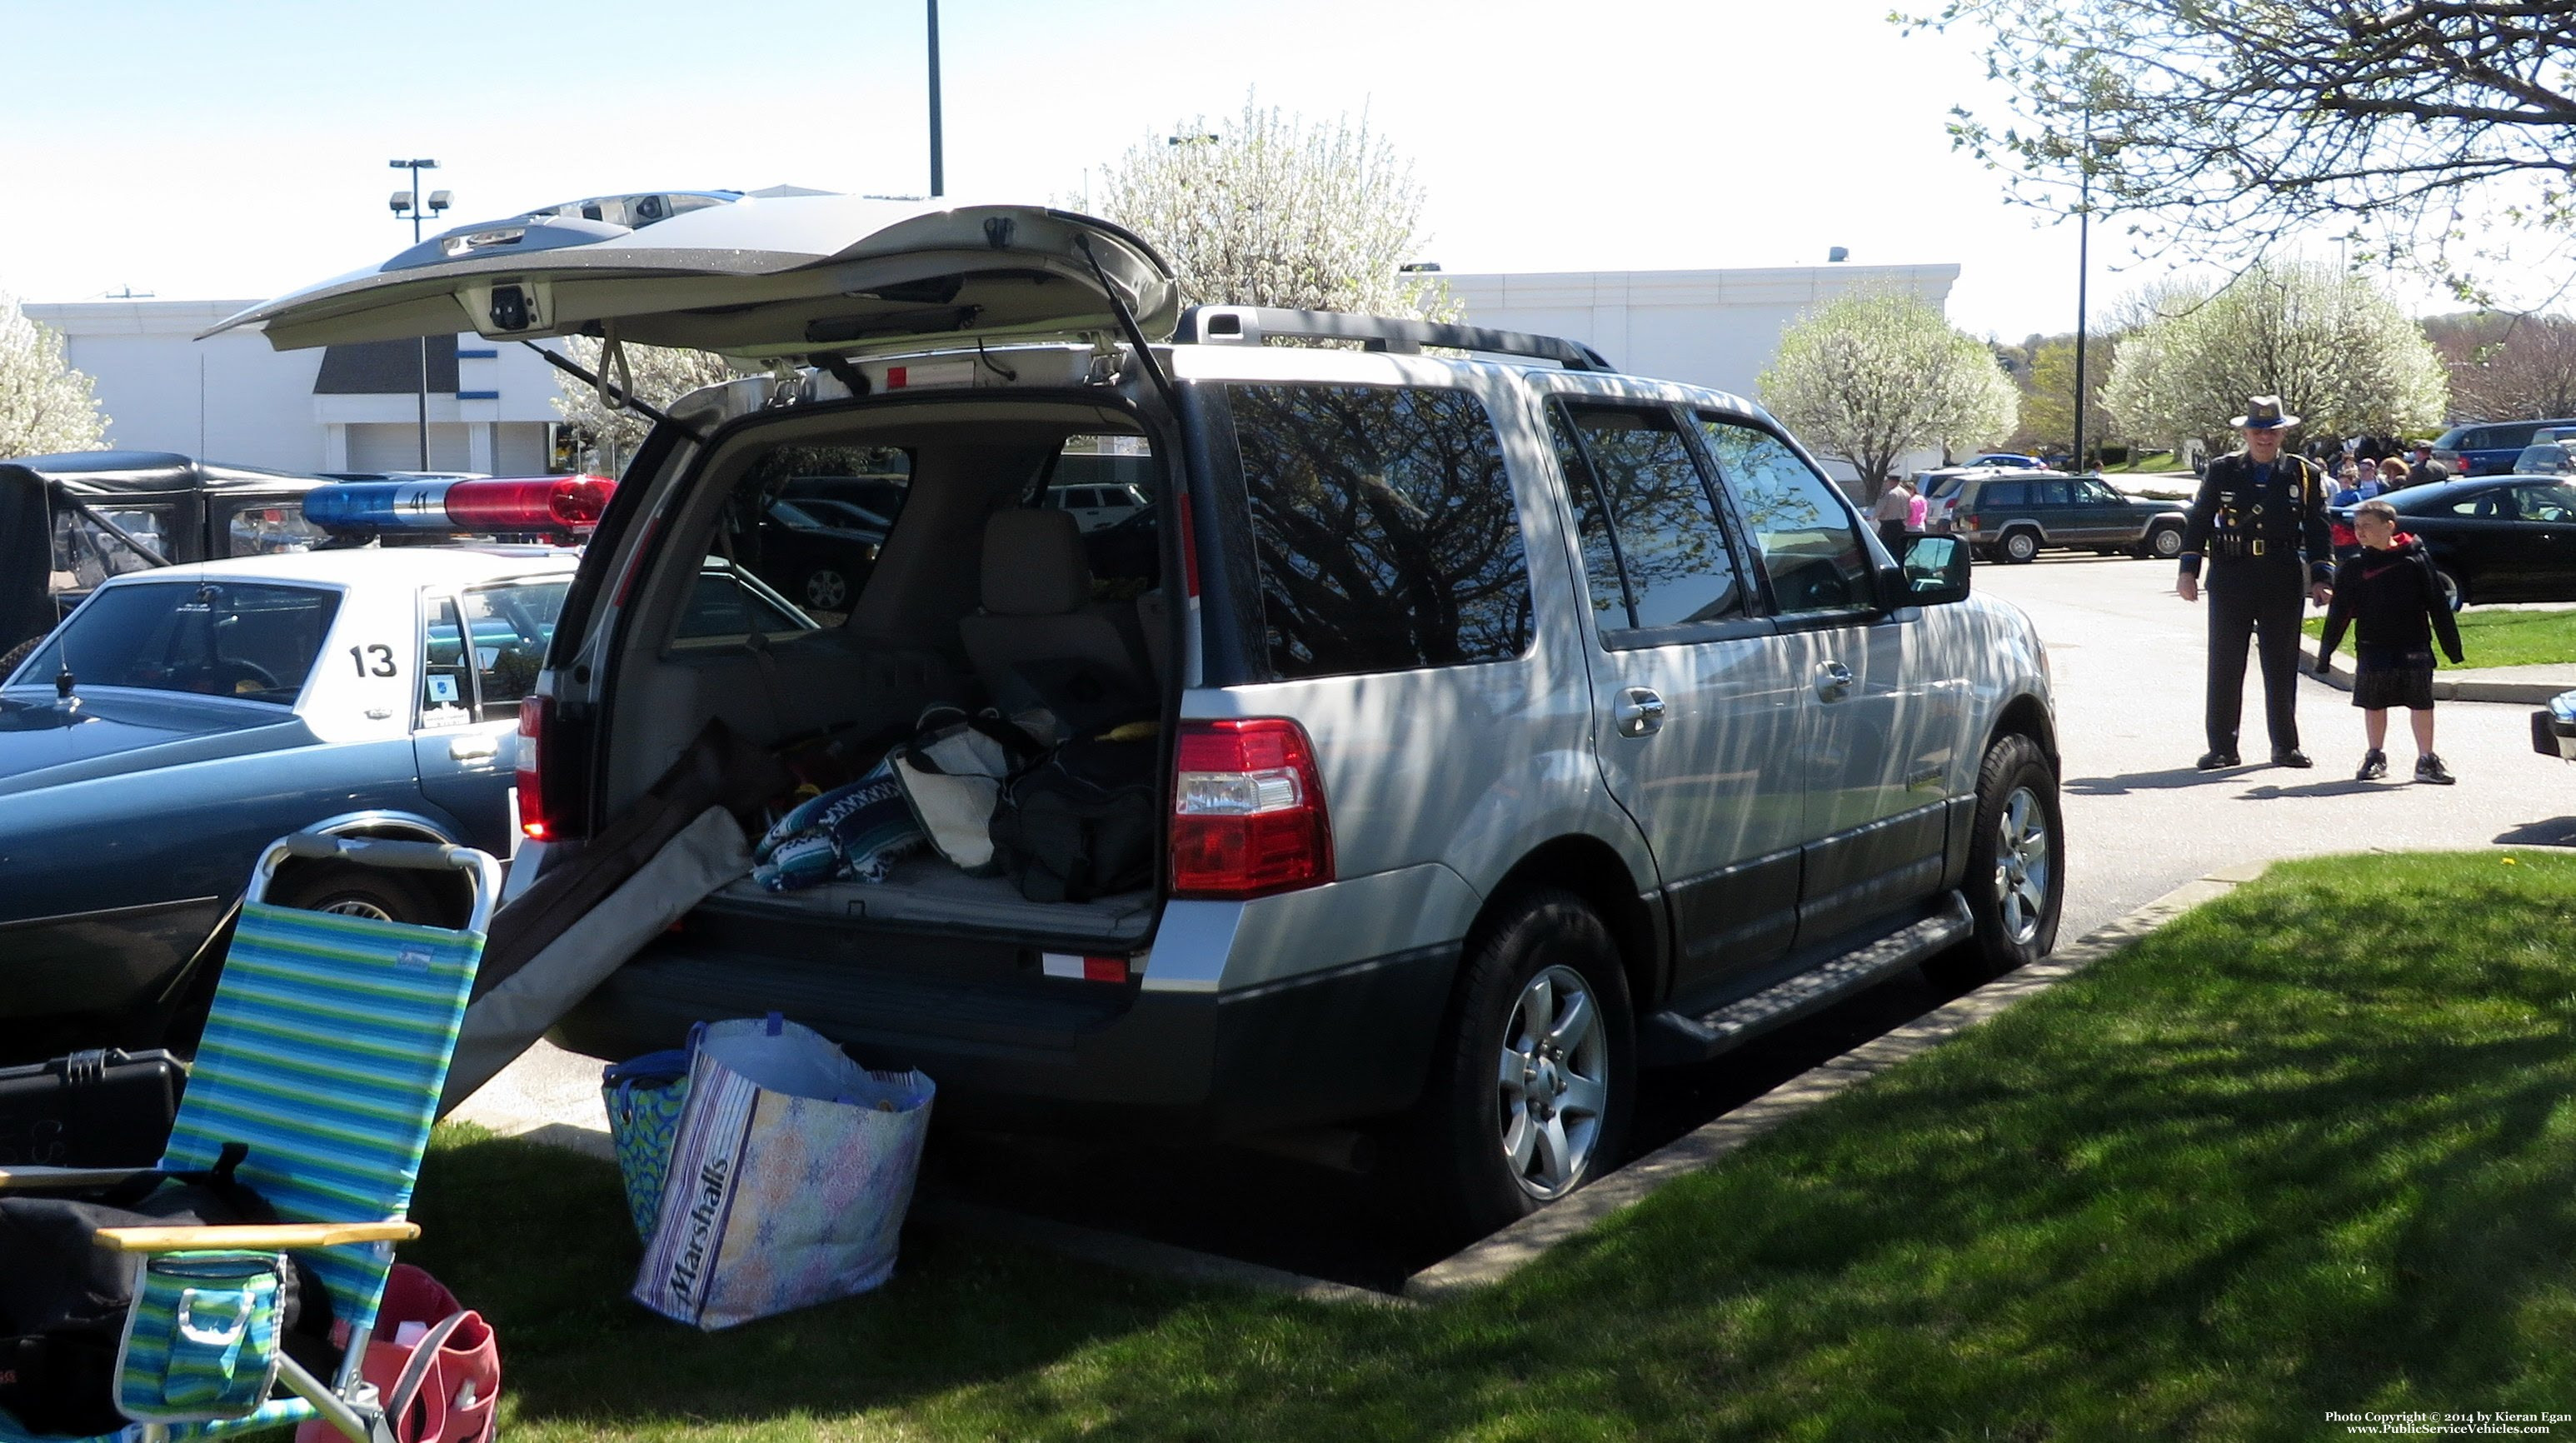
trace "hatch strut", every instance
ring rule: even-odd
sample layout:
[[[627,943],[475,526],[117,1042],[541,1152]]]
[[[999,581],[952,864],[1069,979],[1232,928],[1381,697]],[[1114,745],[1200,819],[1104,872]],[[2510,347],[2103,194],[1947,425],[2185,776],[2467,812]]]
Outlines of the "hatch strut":
[[[1182,409],[1175,387],[1154,356],[1132,312],[1097,260],[1087,235],[1076,235],[1077,243],[1115,314],[1139,361],[1176,417]]]
[[[693,443],[704,444],[705,436],[690,425],[678,422],[666,412],[625,391],[611,391],[598,375],[568,358],[529,340],[521,340],[521,344],[533,351],[554,367],[582,381],[604,396],[615,394],[620,407],[634,412],[658,424],[672,426]]]

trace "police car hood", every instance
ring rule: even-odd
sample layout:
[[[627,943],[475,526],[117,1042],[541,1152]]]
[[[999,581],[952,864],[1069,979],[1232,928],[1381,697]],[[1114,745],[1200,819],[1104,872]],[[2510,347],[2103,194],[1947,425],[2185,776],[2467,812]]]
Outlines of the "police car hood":
[[[49,691],[20,688],[0,697],[0,797],[105,776],[312,744],[316,739],[300,719],[275,707],[179,694],[103,688],[81,696],[76,707],[59,706]]]
[[[637,216],[636,197],[602,197],[452,229],[367,270],[335,278],[243,311],[205,334],[258,325],[279,350],[473,330],[490,339],[519,340],[585,334],[644,344],[704,349],[755,362],[994,340],[1119,334],[1112,295],[1132,312],[1148,339],[1168,338],[1178,321],[1179,293],[1171,268],[1148,243],[1110,222],[1047,207],[801,194],[698,199],[697,207],[627,227],[592,215]]]

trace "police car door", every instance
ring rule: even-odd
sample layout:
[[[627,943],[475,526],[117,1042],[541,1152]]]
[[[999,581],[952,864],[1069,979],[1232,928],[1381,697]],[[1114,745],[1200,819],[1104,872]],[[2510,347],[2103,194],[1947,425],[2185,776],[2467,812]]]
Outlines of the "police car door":
[[[413,743],[419,785],[425,798],[454,818],[464,832],[463,842],[506,856],[514,853],[518,834],[514,783],[516,704],[494,709],[481,704],[475,640],[457,596],[432,592],[422,596],[419,679],[415,703]]]

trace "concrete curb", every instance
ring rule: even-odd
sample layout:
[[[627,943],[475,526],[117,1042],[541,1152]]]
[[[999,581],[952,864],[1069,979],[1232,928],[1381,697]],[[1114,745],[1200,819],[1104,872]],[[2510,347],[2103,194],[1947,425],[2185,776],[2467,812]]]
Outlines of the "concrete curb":
[[[1682,1176],[1708,1167],[1792,1117],[2034,996],[2194,907],[2225,894],[2264,870],[2259,866],[2211,874],[2175,889],[2036,962],[1996,979],[1905,1025],[1839,1055],[1598,1181],[1411,1276],[1400,1296],[1420,1303],[1448,1298],[1500,1281],[1546,1252]]]
[[[2507,682],[2480,680],[2449,680],[2437,672],[2433,687],[2435,701],[2464,701],[2540,705],[2576,685],[2542,682]],[[2354,687],[2354,674],[2344,669],[2321,674],[2315,672],[2316,642],[2302,639],[2300,672],[2348,694]]]

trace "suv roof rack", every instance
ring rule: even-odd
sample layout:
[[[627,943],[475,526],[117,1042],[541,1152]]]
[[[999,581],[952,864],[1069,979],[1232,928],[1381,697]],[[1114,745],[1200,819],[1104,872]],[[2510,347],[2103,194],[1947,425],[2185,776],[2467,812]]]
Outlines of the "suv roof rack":
[[[1562,338],[1413,319],[1323,311],[1232,305],[1203,305],[1189,308],[1180,316],[1173,338],[1176,343],[1262,344],[1268,337],[1359,340],[1371,351],[1411,354],[1432,346],[1556,361],[1568,370],[1609,372],[1617,369],[1589,346]]]

